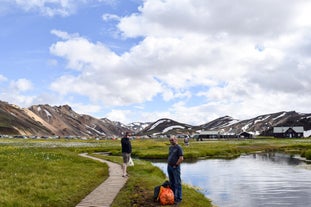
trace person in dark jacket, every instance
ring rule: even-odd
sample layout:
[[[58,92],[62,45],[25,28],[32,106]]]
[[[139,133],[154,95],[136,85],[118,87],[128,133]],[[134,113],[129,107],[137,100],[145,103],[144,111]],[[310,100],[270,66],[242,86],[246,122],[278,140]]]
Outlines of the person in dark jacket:
[[[178,141],[176,137],[174,136],[169,138],[170,143],[169,152],[167,163],[168,163],[167,168],[168,175],[172,190],[173,190],[174,194],[174,199],[176,204],[180,203],[182,200],[182,189],[181,174],[181,170],[180,165],[183,161],[184,159],[182,146],[178,145]]]
[[[122,151],[123,163],[122,167],[123,171],[123,173],[122,177],[124,177],[128,176],[127,171],[127,165],[129,161],[131,156],[132,148],[131,143],[129,137],[129,132],[126,132],[124,136],[121,140]]]

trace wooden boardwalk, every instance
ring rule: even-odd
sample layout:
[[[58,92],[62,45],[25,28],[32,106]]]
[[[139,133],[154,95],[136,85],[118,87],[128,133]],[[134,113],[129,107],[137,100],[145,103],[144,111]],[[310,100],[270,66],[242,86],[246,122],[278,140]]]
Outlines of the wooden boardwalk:
[[[88,153],[84,153],[79,155],[85,157],[89,158],[100,161],[100,162],[107,163],[109,167],[109,177],[100,185],[93,191],[82,200],[76,207],[110,207],[113,201],[119,192],[121,188],[126,184],[127,178],[122,177],[122,170],[121,165],[105,160],[88,155],[86,154]]]

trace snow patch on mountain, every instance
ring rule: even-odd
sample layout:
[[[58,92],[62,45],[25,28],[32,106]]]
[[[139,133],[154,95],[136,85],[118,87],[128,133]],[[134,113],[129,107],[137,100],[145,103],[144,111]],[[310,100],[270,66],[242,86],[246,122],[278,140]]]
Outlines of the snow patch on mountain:
[[[262,117],[260,117],[262,116],[258,117],[258,119],[254,121],[254,124],[258,123],[256,122],[261,122],[269,118],[270,116],[270,115]]]
[[[247,131],[250,127],[251,123],[250,123],[246,124],[246,125],[242,127],[242,131]]]
[[[182,129],[186,128],[184,127],[179,125],[176,125],[168,127],[163,130],[163,133],[167,133],[169,131],[177,128]]]
[[[151,126],[149,130],[152,130],[162,123],[166,122],[168,120],[162,120],[158,121]]]
[[[278,119],[286,115],[286,112],[285,112],[280,115],[272,119],[274,120]]]

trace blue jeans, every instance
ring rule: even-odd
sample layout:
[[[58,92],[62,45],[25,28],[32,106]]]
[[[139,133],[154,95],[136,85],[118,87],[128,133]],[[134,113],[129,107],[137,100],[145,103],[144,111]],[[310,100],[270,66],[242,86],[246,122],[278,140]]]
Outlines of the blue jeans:
[[[182,199],[182,191],[181,174],[180,165],[176,167],[175,167],[168,165],[167,170],[171,187],[174,193],[175,202],[180,202]]]

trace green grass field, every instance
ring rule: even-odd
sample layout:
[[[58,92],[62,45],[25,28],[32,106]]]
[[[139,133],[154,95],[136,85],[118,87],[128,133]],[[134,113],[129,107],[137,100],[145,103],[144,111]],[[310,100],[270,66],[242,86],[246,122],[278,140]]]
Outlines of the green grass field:
[[[108,170],[105,164],[78,156],[82,152],[92,153],[101,151],[108,152],[111,156],[101,157],[121,164],[120,140],[103,140],[99,141],[91,140],[87,141],[73,140],[34,140],[12,139],[0,139],[0,193],[1,197],[0,206],[15,207],[24,206],[67,207],[74,206],[78,203],[91,191],[107,178]],[[152,200],[154,186],[165,182],[165,176],[160,170],[143,159],[166,159],[169,143],[166,139],[159,140],[132,140],[135,166],[129,168],[130,177],[126,185],[121,191],[114,202],[113,206],[157,206]],[[186,160],[202,158],[234,158],[244,153],[280,151],[292,154],[299,154],[311,160],[311,139],[253,139],[252,140],[208,141],[201,142],[191,141],[190,146],[183,146]],[[193,188],[184,185],[184,200],[180,206],[211,206],[211,202]]]
[[[77,153],[67,148],[29,147],[27,143],[23,145],[14,142],[11,144],[0,145],[0,198],[0,206],[12,207],[15,206],[31,207],[38,206],[53,206],[64,207],[73,206],[82,200],[85,195],[101,183],[107,176],[108,167],[106,165],[92,161],[88,159],[80,157]]]

